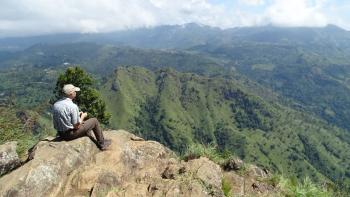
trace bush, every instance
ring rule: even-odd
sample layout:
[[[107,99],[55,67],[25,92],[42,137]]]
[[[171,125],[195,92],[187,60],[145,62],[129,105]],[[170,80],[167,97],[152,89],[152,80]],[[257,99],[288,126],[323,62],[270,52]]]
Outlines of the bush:
[[[309,177],[307,177],[300,183],[292,179],[287,179],[282,176],[280,178],[279,186],[282,190],[282,191],[286,196],[305,197],[330,197],[334,196],[332,191],[327,191],[327,189],[313,183]]]
[[[201,144],[192,144],[188,146],[185,153],[183,157],[183,159],[187,161],[188,160],[195,159],[201,157],[206,157],[211,160],[217,163],[220,163],[222,159],[222,158],[216,147],[212,144],[205,145]]]

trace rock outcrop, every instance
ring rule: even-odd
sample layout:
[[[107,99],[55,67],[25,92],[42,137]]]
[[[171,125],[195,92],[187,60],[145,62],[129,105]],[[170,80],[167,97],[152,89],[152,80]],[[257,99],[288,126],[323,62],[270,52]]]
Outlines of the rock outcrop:
[[[248,165],[243,167],[243,166],[237,171],[223,171],[223,179],[230,187],[230,191],[228,192],[228,196],[271,196],[275,197],[276,196],[283,196],[278,189],[262,180],[268,180],[269,176],[266,171],[254,165]],[[238,160],[240,164],[242,161]]]
[[[0,146],[0,176],[7,173],[17,167],[21,164],[21,162],[16,151],[17,143],[18,142],[8,142]]]
[[[71,141],[56,142],[52,141],[42,141],[38,143],[34,150],[33,158],[22,166],[0,178],[0,196],[89,196],[202,196],[225,196],[221,189],[223,173],[219,166],[206,158],[195,159],[187,162],[179,160],[173,152],[159,143],[152,141],[145,141],[125,131],[119,130],[105,132],[107,138],[112,139],[112,144],[109,150],[101,152],[97,149],[95,144],[87,137],[81,138]]]
[[[21,163],[16,153],[16,142],[11,142],[0,146],[0,172],[6,174],[0,178],[0,196],[22,197],[33,196],[37,197],[44,196],[89,196],[93,197],[106,196],[128,197],[141,196],[162,196],[173,197],[184,196],[199,197],[212,196],[216,197],[227,196],[278,196],[278,190],[262,180],[268,178],[268,172],[253,165],[247,165],[237,158],[228,161],[222,164],[222,170],[219,165],[204,157],[196,158],[186,161],[181,160],[169,149],[155,141],[147,141],[123,130],[105,132],[106,137],[112,140],[112,146],[106,151],[101,152],[96,146],[92,140],[87,137],[80,138],[72,141],[61,141],[49,140],[41,141],[29,151],[27,162],[20,167],[7,174],[7,172],[17,167]]]

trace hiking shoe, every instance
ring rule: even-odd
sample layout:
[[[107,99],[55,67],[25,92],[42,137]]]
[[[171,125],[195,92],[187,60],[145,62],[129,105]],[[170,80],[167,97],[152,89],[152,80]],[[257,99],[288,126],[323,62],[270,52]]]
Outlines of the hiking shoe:
[[[111,140],[109,139],[105,139],[103,143],[101,143],[100,148],[100,150],[105,151],[103,150],[107,150],[107,149],[111,144]]]

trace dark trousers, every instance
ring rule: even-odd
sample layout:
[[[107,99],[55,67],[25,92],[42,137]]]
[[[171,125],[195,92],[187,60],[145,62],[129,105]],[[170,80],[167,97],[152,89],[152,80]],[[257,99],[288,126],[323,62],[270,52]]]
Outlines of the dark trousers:
[[[96,118],[91,118],[85,121],[81,124],[80,125],[79,129],[73,129],[60,134],[61,137],[65,140],[72,140],[81,137],[86,136],[90,136],[90,132],[91,130],[93,131],[97,141],[100,146],[104,141],[104,137],[98,121]]]

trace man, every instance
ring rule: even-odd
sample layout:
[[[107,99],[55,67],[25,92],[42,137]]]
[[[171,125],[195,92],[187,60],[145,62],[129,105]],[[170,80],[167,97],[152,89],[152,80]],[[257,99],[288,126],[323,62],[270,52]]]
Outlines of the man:
[[[92,130],[97,140],[97,145],[102,151],[107,149],[107,148],[111,143],[111,141],[104,138],[102,131],[96,118],[91,118],[85,121],[83,120],[87,117],[87,113],[79,112],[79,109],[77,105],[73,103],[73,99],[76,97],[77,91],[80,91],[80,88],[75,86],[71,84],[66,84],[63,88],[63,92],[65,97],[59,100],[54,104],[53,109],[53,120],[54,128],[57,130],[60,137],[65,140],[72,140],[84,136],[90,136],[90,131]]]

